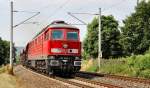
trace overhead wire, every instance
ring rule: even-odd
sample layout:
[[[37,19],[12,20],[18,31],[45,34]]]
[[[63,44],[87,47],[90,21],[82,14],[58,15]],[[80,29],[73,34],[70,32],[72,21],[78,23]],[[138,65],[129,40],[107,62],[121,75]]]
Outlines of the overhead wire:
[[[46,21],[46,20],[50,20],[48,19],[52,17],[55,15],[60,11],[62,10],[60,9],[63,9],[70,1],[71,0],[67,0],[63,3],[57,8],[53,11],[53,13],[41,22],[40,23],[42,23]],[[125,0],[121,0],[120,2],[116,3],[105,9],[101,9],[103,10],[103,12],[115,7],[121,4],[122,2],[123,4]],[[43,9],[46,8],[48,8],[49,5],[48,5],[43,8]],[[41,24],[41,25],[42,25],[43,24]]]
[[[59,7],[54,10],[52,14],[47,17],[47,18],[42,21],[43,22],[47,20],[51,17],[55,15],[60,11],[62,10],[60,9],[62,9],[72,0],[66,0],[66,1],[59,6]]]
[[[52,14],[51,14],[43,20],[40,22],[39,23],[38,28],[40,28],[44,26],[46,25],[47,24],[44,25],[43,23],[48,20],[48,19],[56,14],[62,9],[65,7],[63,6],[65,6],[72,0],[67,0],[64,2],[58,7],[54,10]],[[43,7],[43,9],[44,9],[48,8],[48,4],[47,6]],[[48,23],[47,25],[49,25]],[[43,25],[43,26],[42,26],[42,25]]]
[[[126,1],[127,0],[121,0],[120,2],[116,3],[105,9],[102,10],[105,11],[106,11],[110,9],[118,6],[119,5],[120,5]]]
[[[121,0],[121,1],[112,5],[105,9],[103,9],[103,12],[115,7],[122,4],[123,3],[125,3],[123,2],[127,0]],[[97,14],[95,13],[73,13],[71,14],[76,14],[89,15],[98,15],[98,12]],[[98,0],[96,0],[96,1],[97,1]]]
[[[51,4],[51,2],[46,5],[46,6],[38,8],[40,11],[40,12],[44,10],[45,9],[49,8]],[[54,1],[56,2],[57,0]]]

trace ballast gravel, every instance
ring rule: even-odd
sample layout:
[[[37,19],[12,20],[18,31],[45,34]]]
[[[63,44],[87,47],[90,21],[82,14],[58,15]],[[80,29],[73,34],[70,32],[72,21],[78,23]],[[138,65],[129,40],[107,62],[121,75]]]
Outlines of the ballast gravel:
[[[73,86],[65,84],[64,82],[64,84],[60,82],[54,80],[50,78],[51,79],[47,78],[46,78],[42,76],[32,73],[32,72],[25,69],[24,70],[22,66],[16,66],[14,70],[14,73],[17,78],[18,87],[21,88],[74,88]]]

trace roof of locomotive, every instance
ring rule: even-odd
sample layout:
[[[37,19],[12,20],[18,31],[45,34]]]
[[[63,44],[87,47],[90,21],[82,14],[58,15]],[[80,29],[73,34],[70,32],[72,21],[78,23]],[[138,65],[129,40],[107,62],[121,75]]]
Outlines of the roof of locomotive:
[[[69,24],[68,24],[63,21],[55,21],[53,22],[41,30],[33,39],[37,38],[36,37],[47,29],[50,28],[67,28],[71,29],[78,30],[78,28]]]
[[[53,22],[47,27],[52,28],[67,28],[78,29],[78,28],[69,24],[68,24],[63,21],[55,21]]]
[[[67,28],[78,29],[77,27],[67,24],[52,24],[48,26],[50,27],[48,28]]]

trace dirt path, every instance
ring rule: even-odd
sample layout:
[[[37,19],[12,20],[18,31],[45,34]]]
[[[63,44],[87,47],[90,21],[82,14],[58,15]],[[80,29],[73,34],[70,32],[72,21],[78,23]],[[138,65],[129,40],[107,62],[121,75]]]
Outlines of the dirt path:
[[[49,79],[43,77],[32,73],[29,71],[22,68],[22,66],[19,66],[15,67],[15,68],[14,72],[17,79],[17,84],[18,88],[68,88],[70,87],[62,83]]]

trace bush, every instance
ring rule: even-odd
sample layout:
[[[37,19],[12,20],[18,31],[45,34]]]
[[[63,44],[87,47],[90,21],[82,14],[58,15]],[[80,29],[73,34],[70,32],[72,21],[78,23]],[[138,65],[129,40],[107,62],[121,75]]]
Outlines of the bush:
[[[144,55],[132,56],[131,58],[127,59],[128,63],[129,66],[132,67],[137,68],[141,70],[150,69],[150,55],[148,54]]]
[[[130,70],[131,68],[132,74],[129,75],[133,76],[140,77],[144,77],[148,78],[146,77],[150,78],[150,74],[149,76],[150,70],[150,55],[148,54],[143,55],[131,56],[131,57],[127,59],[127,65],[128,63]]]
[[[89,65],[86,70],[86,71],[93,72],[97,72],[98,70],[97,60],[91,59],[85,64],[88,64]]]
[[[89,72],[97,72],[98,70],[98,66],[94,65],[90,66],[87,70]]]
[[[113,59],[104,60],[104,59],[101,60],[101,64],[100,71],[98,71],[98,69],[97,60],[92,59],[94,60],[90,62],[90,65],[89,62],[91,60],[86,60],[87,62],[83,64],[85,64],[89,67],[85,69],[87,70],[85,71],[98,72],[110,74],[122,75],[135,77],[139,77],[150,78],[150,54],[146,54],[144,55],[138,55],[136,56],[134,55],[130,57],[125,58]]]
[[[145,70],[141,71],[139,75],[140,77],[149,78],[150,80],[150,69]]]
[[[118,59],[112,59],[114,60],[111,59],[109,60],[108,60],[104,63],[101,64],[100,72],[104,73],[115,74],[125,73],[125,69],[128,68],[126,67],[128,66],[123,63],[125,62]],[[123,65],[122,66],[122,64],[123,64]]]
[[[85,60],[90,58],[90,57],[86,52],[82,52],[82,58]]]

